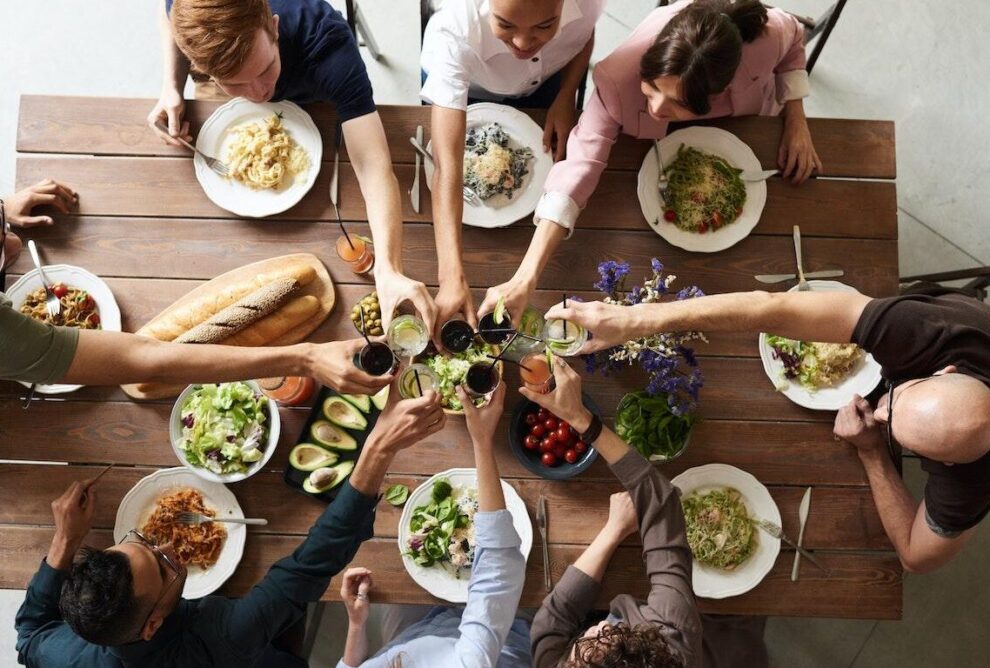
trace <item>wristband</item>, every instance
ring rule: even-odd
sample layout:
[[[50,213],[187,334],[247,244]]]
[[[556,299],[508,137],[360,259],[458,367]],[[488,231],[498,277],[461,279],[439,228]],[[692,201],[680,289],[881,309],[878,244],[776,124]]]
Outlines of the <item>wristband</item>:
[[[592,417],[587,430],[581,435],[581,440],[590,445],[594,443],[599,437],[603,428],[602,420],[596,414],[592,413]]]

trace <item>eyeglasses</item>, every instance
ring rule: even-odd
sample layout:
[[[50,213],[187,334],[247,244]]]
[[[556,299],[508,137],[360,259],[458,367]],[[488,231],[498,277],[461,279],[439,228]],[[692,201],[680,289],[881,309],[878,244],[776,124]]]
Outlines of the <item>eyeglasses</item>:
[[[182,572],[181,567],[165,554],[161,550],[157,545],[136,529],[130,529],[118,544],[131,543],[141,544],[152,551],[160,565],[164,564],[163,573],[163,580],[165,569],[170,570],[173,576],[163,589],[158,598],[139,628],[138,635],[140,640],[140,630],[144,628],[153,613],[169,591],[174,583],[179,580]]]
[[[887,395],[887,406],[886,437],[889,453],[892,459],[896,461],[895,454],[895,445],[900,448],[903,447],[894,439],[892,429],[892,423],[894,396],[894,390],[898,385],[886,380],[888,386]],[[910,383],[913,386],[918,385],[937,376],[933,375]]]

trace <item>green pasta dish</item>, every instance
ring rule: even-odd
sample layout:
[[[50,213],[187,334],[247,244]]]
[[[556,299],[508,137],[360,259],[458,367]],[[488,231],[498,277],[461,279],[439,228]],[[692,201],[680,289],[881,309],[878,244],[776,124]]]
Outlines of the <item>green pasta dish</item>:
[[[740,491],[727,487],[703,493],[694,492],[682,498],[688,541],[695,559],[705,564],[724,570],[733,570],[748,559],[756,550],[758,543],[757,528],[748,513]]]
[[[668,188],[664,194],[664,220],[687,232],[702,233],[717,230],[734,222],[740,214],[746,201],[745,186],[740,176],[742,170],[734,167],[721,157],[701,151],[686,145],[681,145],[675,158],[664,170],[668,180]]]

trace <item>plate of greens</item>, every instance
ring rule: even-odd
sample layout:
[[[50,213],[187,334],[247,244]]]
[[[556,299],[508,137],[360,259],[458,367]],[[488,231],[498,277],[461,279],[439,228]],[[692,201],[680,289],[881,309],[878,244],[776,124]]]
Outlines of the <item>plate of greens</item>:
[[[643,390],[624,395],[617,408],[615,424],[617,435],[652,462],[667,462],[679,457],[686,449],[689,443],[692,427],[698,420],[694,414],[678,415],[673,412],[665,394],[651,396]]]
[[[699,597],[717,599],[740,595],[756,587],[771,570],[780,552],[780,540],[756,528],[754,520],[766,520],[778,525],[782,524],[779,509],[765,486],[749,473],[730,465],[722,464],[709,464],[689,469],[672,479],[672,484],[680,490],[688,541],[693,553],[692,579],[694,592]]]
[[[438,352],[431,343],[425,352],[416,359],[427,366],[438,375],[442,409],[448,414],[463,415],[463,407],[459,398],[456,393],[456,387],[464,382],[468,370],[473,363],[480,361],[491,361],[490,355],[498,355],[498,348],[487,343],[476,342],[465,351],[460,353]],[[502,361],[497,363],[499,370],[504,370]]]
[[[405,503],[399,523],[398,546],[405,568],[414,581],[433,596],[455,603],[465,603],[475,551],[473,518],[478,509],[476,469],[458,468],[436,474],[410,493]],[[515,528],[521,539],[521,552],[527,559],[533,543],[532,524],[524,502],[512,486],[501,480],[507,508],[511,514]]]

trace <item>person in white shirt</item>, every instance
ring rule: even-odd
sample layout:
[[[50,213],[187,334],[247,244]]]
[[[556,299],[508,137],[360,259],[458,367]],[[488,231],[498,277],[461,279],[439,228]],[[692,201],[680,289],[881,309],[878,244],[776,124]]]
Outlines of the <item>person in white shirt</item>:
[[[595,25],[604,8],[605,0],[447,0],[431,19],[424,33],[421,64],[425,79],[420,98],[432,105],[431,122],[432,151],[436,168],[433,178],[433,216],[440,273],[436,325],[438,332],[443,323],[459,313],[476,326],[476,316],[461,258],[461,240],[463,165],[467,104],[479,101],[492,101],[516,107],[548,108],[543,140],[544,151],[553,151],[555,161],[563,158],[567,139],[576,119],[576,92],[587,71],[593,44]]]

